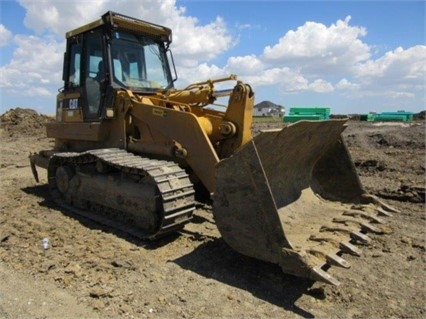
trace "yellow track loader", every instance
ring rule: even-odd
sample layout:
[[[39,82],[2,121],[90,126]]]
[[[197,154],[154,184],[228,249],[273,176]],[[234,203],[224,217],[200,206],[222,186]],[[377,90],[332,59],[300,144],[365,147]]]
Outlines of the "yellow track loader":
[[[143,238],[152,240],[181,229],[191,220],[198,192],[207,191],[213,201],[213,214],[218,228],[225,241],[234,249],[243,254],[280,265],[284,272],[337,285],[338,281],[324,271],[328,264],[348,268],[350,264],[340,257],[341,252],[361,254],[356,244],[367,244],[370,240],[366,232],[382,233],[386,231],[381,215],[389,215],[393,209],[364,191],[341,135],[345,127],[345,119],[313,122],[303,121],[285,127],[281,130],[265,131],[255,137],[251,134],[254,93],[250,86],[237,80],[236,75],[192,84],[183,89],[174,89],[174,83],[177,78],[171,51],[172,31],[168,28],[113,12],[107,12],[100,19],[66,33],[66,50],[64,57],[63,77],[64,85],[57,97],[55,122],[46,125],[47,136],[55,139],[55,147],[29,156],[34,177],[38,181],[37,166],[47,169],[50,196],[60,205],[76,213]],[[218,82],[233,82],[230,90],[217,90]],[[228,100],[226,105],[217,105],[218,98]]]

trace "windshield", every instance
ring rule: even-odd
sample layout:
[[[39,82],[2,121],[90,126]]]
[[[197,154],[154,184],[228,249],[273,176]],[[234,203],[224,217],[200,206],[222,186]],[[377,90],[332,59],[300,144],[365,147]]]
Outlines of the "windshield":
[[[132,34],[120,31],[113,32],[113,38],[111,44],[112,69],[112,81],[121,86],[132,90],[147,89],[163,89],[173,87],[169,67],[166,56],[166,51],[162,42],[157,42],[145,36]]]

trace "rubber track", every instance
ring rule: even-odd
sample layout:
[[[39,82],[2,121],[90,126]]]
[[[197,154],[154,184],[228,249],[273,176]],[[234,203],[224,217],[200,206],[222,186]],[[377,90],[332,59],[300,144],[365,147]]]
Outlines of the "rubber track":
[[[186,172],[175,163],[170,161],[150,159],[135,155],[124,150],[115,148],[92,150],[80,153],[69,152],[61,153],[55,153],[49,161],[48,176],[51,193],[56,203],[70,211],[79,215],[130,234],[138,238],[151,240],[159,238],[182,229],[184,225],[191,221],[193,212],[195,208],[194,194],[195,192]],[[92,211],[87,211],[73,206],[65,202],[56,186],[56,169],[60,166],[66,164],[70,164],[79,166],[87,164],[94,163],[98,160],[125,173],[136,174],[142,176],[150,175],[155,181],[161,196],[163,211],[158,213],[162,216],[161,224],[157,231],[153,234],[149,234],[145,232],[140,228],[133,226],[129,226],[129,223],[122,223]]]

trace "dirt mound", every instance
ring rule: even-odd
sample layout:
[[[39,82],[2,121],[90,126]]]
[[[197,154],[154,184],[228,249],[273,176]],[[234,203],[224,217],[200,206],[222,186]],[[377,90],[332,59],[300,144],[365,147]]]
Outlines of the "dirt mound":
[[[426,111],[422,111],[414,115],[414,119],[417,120],[425,120],[426,118]]]
[[[424,203],[426,198],[425,196],[426,190],[424,185],[407,185],[403,184],[397,191],[390,191],[384,187],[384,190],[378,191],[376,194],[383,198],[388,199],[399,201],[404,201],[416,203]]]
[[[421,122],[404,123],[400,122],[374,123],[355,121],[351,121],[348,129],[344,132],[346,144],[350,147],[354,147],[381,149],[396,149],[425,150],[425,135],[424,124]]]
[[[425,141],[424,139],[425,134],[424,127],[418,123],[413,123],[411,124],[401,124],[402,129],[397,135],[398,128],[386,130],[368,135],[371,140],[378,147],[385,147],[408,149],[425,149]],[[415,138],[418,137],[423,137],[423,138]]]
[[[15,108],[8,111],[0,116],[0,128],[4,129],[10,137],[16,136],[42,134],[44,133],[44,127],[46,123],[54,121],[53,118],[45,115],[39,114],[33,109]]]

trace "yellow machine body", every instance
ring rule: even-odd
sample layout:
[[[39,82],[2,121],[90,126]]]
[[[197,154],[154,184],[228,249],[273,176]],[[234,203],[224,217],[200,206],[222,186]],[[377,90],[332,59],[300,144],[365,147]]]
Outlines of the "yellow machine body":
[[[38,180],[36,166],[47,168],[52,197],[64,206],[93,219],[102,221],[106,215],[112,218],[112,227],[125,222],[121,228],[145,238],[154,239],[180,229],[192,218],[198,189],[206,190],[213,201],[213,213],[218,229],[227,243],[240,253],[280,265],[284,272],[337,285],[338,281],[324,271],[327,264],[348,268],[349,264],[340,257],[341,252],[361,253],[353,244],[366,244],[370,240],[366,232],[384,233],[387,229],[379,215],[386,215],[395,210],[364,191],[342,137],[346,120],[304,121],[289,125],[280,130],[265,131],[253,138],[251,131],[255,95],[250,85],[238,81],[235,75],[196,83],[180,90],[173,88],[172,59],[168,48],[172,38],[170,29],[108,11],[101,19],[67,33],[67,48],[64,58],[64,88],[57,97],[56,122],[47,125],[47,136],[55,139],[55,148],[34,153],[30,158],[34,175]],[[215,85],[232,82],[230,90],[217,91]],[[214,102],[220,97],[228,98],[227,104],[219,105]]]

